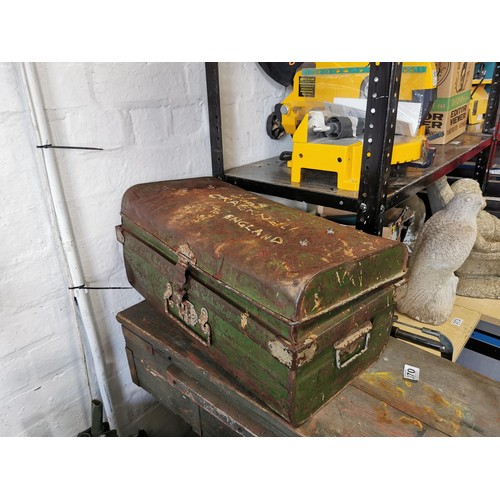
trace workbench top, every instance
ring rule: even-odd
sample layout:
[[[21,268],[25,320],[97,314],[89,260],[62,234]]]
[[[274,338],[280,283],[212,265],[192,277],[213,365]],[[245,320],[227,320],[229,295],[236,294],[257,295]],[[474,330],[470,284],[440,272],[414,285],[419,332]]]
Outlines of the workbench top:
[[[173,322],[157,313],[144,301],[118,314],[117,319],[122,324],[132,379],[161,402],[190,423],[197,434],[204,436],[216,435],[237,436],[500,436],[500,383],[392,337],[378,360],[302,425],[296,429],[256,399],[213,362],[206,352],[206,348],[190,340]],[[420,369],[419,382],[403,378],[403,371],[406,364]]]

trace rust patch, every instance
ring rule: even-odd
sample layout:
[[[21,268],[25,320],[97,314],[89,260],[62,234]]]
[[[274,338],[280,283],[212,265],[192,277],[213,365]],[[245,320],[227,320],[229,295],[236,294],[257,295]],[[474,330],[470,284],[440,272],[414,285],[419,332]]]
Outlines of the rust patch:
[[[382,403],[382,405],[377,407],[376,410],[376,418],[379,422],[388,424],[392,424],[392,420],[389,416],[387,409],[387,405],[386,403]]]
[[[404,424],[416,426],[421,432],[424,428],[422,422],[421,422],[417,419],[404,416],[403,416],[398,419]]]
[[[395,395],[400,398],[406,398],[406,393],[404,388],[398,386],[400,381],[398,376],[390,372],[365,372],[359,376],[364,380],[364,381],[373,386],[381,388],[382,390]]]
[[[426,388],[427,391],[434,406],[439,410],[444,408],[448,408],[450,412],[454,411],[456,418],[453,417],[453,413],[445,412],[446,419],[439,413],[434,412],[436,419],[440,422],[448,421],[452,429],[453,435],[458,435],[462,424],[463,418],[463,414],[461,408],[452,404],[439,394],[430,388]]]
[[[444,407],[448,407],[452,404],[448,401],[442,396],[433,390],[433,389],[426,386],[425,388],[426,390],[429,394],[431,399],[436,406]]]
[[[395,377],[394,376],[391,372],[385,372],[379,371],[381,372],[365,372],[362,376],[365,380],[371,384],[374,384],[388,382],[393,382]]]
[[[424,411],[431,419],[440,424],[444,424],[446,429],[444,432],[449,433],[450,431],[448,425],[451,426],[451,431],[452,435],[458,435],[460,428],[461,423],[454,420],[452,416],[448,414],[444,416],[440,413],[436,412],[434,408],[425,408]],[[452,404],[446,403],[450,406]]]
[[[431,396],[433,401],[436,405],[443,406],[450,406],[450,403],[447,401],[440,395],[436,393],[433,393]]]
[[[298,354],[297,359],[297,366],[301,366],[312,360],[316,352],[317,348],[317,344],[311,340],[310,339],[311,344],[305,348]],[[322,400],[324,401],[324,394]]]
[[[403,388],[399,387],[395,388],[397,389],[397,393],[399,397],[405,397],[406,395],[406,394]]]

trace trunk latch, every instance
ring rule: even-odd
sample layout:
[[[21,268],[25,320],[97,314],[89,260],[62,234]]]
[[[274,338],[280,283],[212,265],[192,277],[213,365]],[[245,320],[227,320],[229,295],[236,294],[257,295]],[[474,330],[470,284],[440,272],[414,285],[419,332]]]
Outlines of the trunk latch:
[[[178,257],[178,260],[175,266],[174,274],[172,280],[173,300],[176,305],[180,304],[186,294],[187,276],[189,264],[194,265],[196,264],[196,259],[194,254],[188,244],[181,244],[176,253]]]
[[[194,254],[188,244],[181,244],[177,251],[178,260],[175,266],[172,281],[167,283],[164,295],[165,312],[176,319],[181,320],[181,325],[195,338],[205,345],[210,345],[211,341],[211,331],[208,322],[208,312],[205,308],[201,308],[199,314],[195,307],[187,298],[187,289],[188,271],[189,265],[196,265],[196,259]]]

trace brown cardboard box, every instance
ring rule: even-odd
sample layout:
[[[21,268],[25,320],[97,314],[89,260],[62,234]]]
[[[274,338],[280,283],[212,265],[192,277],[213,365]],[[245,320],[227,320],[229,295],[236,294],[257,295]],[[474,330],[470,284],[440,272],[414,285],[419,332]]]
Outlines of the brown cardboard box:
[[[431,111],[427,117],[425,124],[428,128],[429,135],[440,132],[445,132],[443,136],[430,142],[433,144],[445,144],[449,142],[465,131],[467,125],[468,109],[475,63],[473,62],[436,62],[437,78],[437,98],[434,102]]]

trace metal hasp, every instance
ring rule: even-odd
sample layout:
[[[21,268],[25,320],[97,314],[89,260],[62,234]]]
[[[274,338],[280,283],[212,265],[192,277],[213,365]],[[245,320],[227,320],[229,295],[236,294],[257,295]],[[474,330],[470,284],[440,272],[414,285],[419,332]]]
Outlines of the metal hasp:
[[[205,65],[206,74],[207,94],[209,119],[212,167],[213,176],[220,179],[224,178],[223,153],[221,119],[219,77],[218,66],[218,62],[206,62]]]
[[[489,95],[487,108],[483,128],[483,133],[493,135],[491,145],[487,148],[481,151],[478,156],[476,161],[474,173],[474,178],[480,185],[484,193],[488,181],[489,167],[493,162],[496,151],[499,131],[498,128],[499,123],[497,118],[500,93],[500,63],[496,63]]]
[[[357,213],[356,228],[370,234],[381,235],[383,226],[383,217],[385,210],[394,138],[402,68],[402,63],[396,62],[385,62],[383,63],[370,63],[370,71],[363,151]]]

